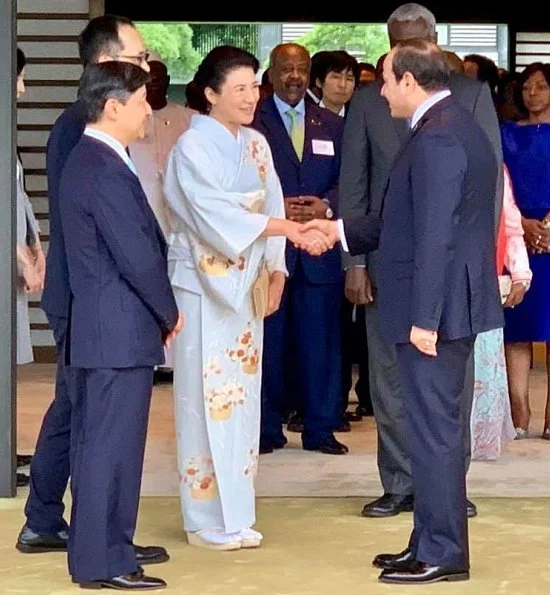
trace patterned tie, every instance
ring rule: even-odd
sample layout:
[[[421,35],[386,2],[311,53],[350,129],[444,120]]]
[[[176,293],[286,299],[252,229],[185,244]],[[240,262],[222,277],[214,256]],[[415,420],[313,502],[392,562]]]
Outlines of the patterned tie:
[[[298,112],[293,108],[291,108],[286,112],[289,117],[291,122],[289,133],[293,147],[299,160],[301,161],[303,156],[305,135],[304,126],[298,117],[299,116]]]

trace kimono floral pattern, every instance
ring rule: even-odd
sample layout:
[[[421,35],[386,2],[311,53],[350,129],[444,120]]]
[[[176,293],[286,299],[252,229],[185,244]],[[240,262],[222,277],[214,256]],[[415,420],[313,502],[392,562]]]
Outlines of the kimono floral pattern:
[[[243,386],[237,383],[231,382],[225,382],[218,388],[210,388],[206,393],[206,401],[208,406],[210,418],[215,421],[226,421],[230,419],[232,415],[234,407],[244,405],[245,399],[245,391]]]
[[[181,483],[185,485],[189,490],[191,497],[195,500],[211,500],[217,497],[218,491],[212,458],[206,455],[188,458],[184,462],[183,470],[181,473]]]
[[[247,143],[246,162],[249,163],[253,163],[257,168],[262,187],[265,187],[267,179],[269,163],[269,154],[266,139],[254,138]]]
[[[260,358],[259,350],[254,341],[254,336],[250,324],[248,324],[246,330],[239,336],[235,340],[237,346],[227,350],[227,355],[231,361],[239,363],[243,372],[249,375],[254,375],[258,373]]]
[[[216,277],[223,277],[228,276],[231,269],[241,272],[245,270],[246,266],[246,259],[240,255],[236,262],[210,249],[205,248],[200,257],[199,264],[200,271],[206,275]]]
[[[258,449],[251,448],[248,452],[248,460],[246,465],[243,470],[243,474],[254,482],[257,474],[259,457],[258,454]]]

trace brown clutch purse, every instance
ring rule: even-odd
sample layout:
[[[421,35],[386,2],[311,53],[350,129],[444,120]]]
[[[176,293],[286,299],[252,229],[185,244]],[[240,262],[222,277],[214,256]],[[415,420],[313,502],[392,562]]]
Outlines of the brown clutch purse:
[[[259,319],[264,319],[266,316],[268,307],[269,285],[269,273],[266,266],[262,265],[257,279],[253,287],[253,304],[255,317]]]

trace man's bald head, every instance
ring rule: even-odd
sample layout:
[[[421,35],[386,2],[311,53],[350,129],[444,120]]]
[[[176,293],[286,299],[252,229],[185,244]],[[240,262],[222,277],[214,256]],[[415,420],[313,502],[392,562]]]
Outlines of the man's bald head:
[[[270,55],[270,67],[279,60],[284,60],[290,56],[297,56],[310,61],[310,56],[309,52],[305,47],[295,43],[283,43],[274,47]]]
[[[393,48],[397,43],[411,39],[422,39],[433,43],[437,43],[436,21],[432,12],[422,5],[414,3],[407,3],[397,8],[390,16],[387,22],[388,34],[390,40],[390,44]]]

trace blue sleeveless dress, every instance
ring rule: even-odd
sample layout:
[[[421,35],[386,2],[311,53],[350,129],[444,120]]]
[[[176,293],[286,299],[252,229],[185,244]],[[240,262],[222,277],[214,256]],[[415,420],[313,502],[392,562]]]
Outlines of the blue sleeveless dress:
[[[509,170],[513,185],[515,199],[523,217],[542,220],[550,211],[550,124],[530,125],[519,125],[513,121],[502,125],[502,134],[504,161]],[[505,319],[504,338],[505,342],[550,342],[550,254],[529,255],[530,265],[533,275],[531,286],[522,303],[513,309],[505,308]]]

